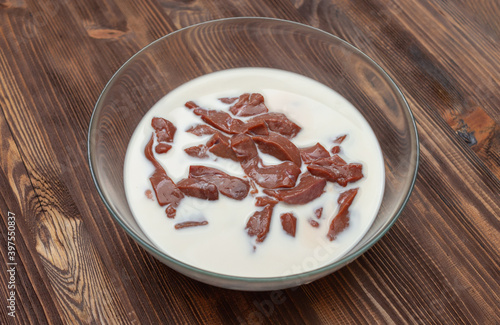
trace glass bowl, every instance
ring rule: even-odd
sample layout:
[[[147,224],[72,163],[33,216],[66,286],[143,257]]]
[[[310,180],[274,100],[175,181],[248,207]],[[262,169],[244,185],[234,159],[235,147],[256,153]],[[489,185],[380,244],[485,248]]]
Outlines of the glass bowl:
[[[207,22],[185,28],[169,34],[148,45],[127,61],[115,74],[107,84],[96,104],[90,123],[88,139],[88,150],[90,169],[99,194],[114,218],[127,233],[148,252],[172,269],[202,282],[225,288],[254,291],[281,289],[305,284],[325,276],[347,265],[366,251],[384,235],[397,219],[408,200],[416,179],[419,156],[419,147],[416,126],[411,112],[401,92],[388,75],[371,59],[353,46],[330,34],[315,28],[294,22],[264,18],[233,18]],[[378,139],[384,156],[386,183],[381,207],[371,227],[359,243],[341,259],[326,266],[300,274],[268,278],[254,278],[223,275],[196,268],[173,258],[159,250],[145,235],[136,222],[131,212],[125,195],[123,177],[124,158],[131,135],[144,114],[160,99],[177,87],[194,78],[217,71],[242,67],[265,67],[291,71],[308,77],[320,82],[336,91],[353,104],[367,120]]]

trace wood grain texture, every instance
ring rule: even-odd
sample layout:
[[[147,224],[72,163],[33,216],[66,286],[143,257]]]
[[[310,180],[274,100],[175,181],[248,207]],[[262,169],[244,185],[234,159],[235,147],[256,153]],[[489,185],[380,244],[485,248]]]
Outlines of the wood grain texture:
[[[20,323],[61,323],[60,310],[57,300],[53,298],[54,293],[40,259],[36,253],[36,246],[32,230],[23,216],[36,214],[39,207],[38,200],[15,142],[2,112],[0,118],[0,145],[2,156],[0,163],[0,205],[2,220],[2,228],[3,232],[0,238],[2,261],[7,261],[7,216],[9,212],[13,213],[16,217],[15,245],[16,249],[15,266],[18,280],[16,284],[16,298],[32,308],[21,308],[17,316]],[[2,284],[7,284],[11,279],[5,271],[1,273]],[[7,311],[0,313],[2,325],[8,323]],[[3,301],[7,300],[7,285],[5,285],[2,294]]]
[[[358,324],[388,323],[401,324],[498,324],[500,299],[500,221],[500,79],[499,4],[495,1],[464,1],[325,0],[227,1],[192,0],[86,1],[62,0],[0,0],[0,173],[1,257],[6,260],[6,216],[9,210],[17,215],[17,318],[8,317],[6,307],[0,306],[0,322],[23,324],[100,324],[217,323]],[[90,176],[86,155],[86,134],[93,107],[108,79],[130,56],[154,40],[177,29],[207,20],[238,16],[261,16],[287,19],[312,25],[343,38],[369,55],[391,75],[402,89],[416,117],[421,143],[421,164],[414,193],[399,220],[381,241],[350,265],[331,275],[308,285],[277,292],[242,292],[220,289],[194,281],[169,269],[141,249],[113,220],[101,201]],[[0,272],[1,299],[6,299],[7,273]]]

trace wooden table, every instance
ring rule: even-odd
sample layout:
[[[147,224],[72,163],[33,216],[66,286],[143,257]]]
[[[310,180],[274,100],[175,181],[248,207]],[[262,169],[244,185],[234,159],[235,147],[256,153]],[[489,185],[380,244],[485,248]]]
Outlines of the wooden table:
[[[237,0],[123,0],[0,0],[0,206],[1,222],[0,323],[29,324],[89,323],[93,324],[224,323],[313,323],[372,324],[376,323],[449,324],[500,324],[500,289],[500,216],[500,2],[493,0],[355,0]],[[420,136],[421,162],[415,189],[400,219],[374,247],[347,267],[316,282],[282,292],[240,292],[221,289],[194,281],[169,269],[141,249],[114,221],[99,198],[91,178],[86,153],[87,130],[94,104],[109,78],[131,55],[157,38],[193,23],[232,16],[265,16],[292,20],[318,27],[350,42],[377,61],[400,85],[415,115]],[[15,242],[15,255],[8,250]],[[10,290],[15,292],[13,305]]]

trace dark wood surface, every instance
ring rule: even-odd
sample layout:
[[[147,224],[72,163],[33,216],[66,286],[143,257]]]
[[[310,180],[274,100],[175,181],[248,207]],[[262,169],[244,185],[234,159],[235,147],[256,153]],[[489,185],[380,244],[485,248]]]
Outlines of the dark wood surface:
[[[35,324],[86,323],[90,324],[229,323],[419,324],[500,324],[500,41],[500,2],[493,0],[359,0],[237,0],[122,0],[0,0],[0,210],[1,220],[0,323]],[[350,42],[376,60],[400,85],[416,117],[421,143],[421,163],[415,189],[400,219],[376,245],[349,266],[316,282],[281,292],[242,292],[226,290],[199,283],[169,269],[144,251],[113,220],[98,195],[91,178],[86,157],[86,135],[93,106],[109,78],[135,52],[161,36],[194,23],[233,16],[264,16],[293,20],[321,28]],[[8,216],[15,213],[16,228],[15,319],[8,315]]]

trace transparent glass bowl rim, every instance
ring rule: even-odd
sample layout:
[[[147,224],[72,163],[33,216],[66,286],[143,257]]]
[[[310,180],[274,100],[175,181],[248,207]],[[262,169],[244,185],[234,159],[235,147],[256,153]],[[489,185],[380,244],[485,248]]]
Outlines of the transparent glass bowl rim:
[[[368,250],[380,239],[381,239],[397,220],[407,203],[415,185],[419,164],[419,156],[420,154],[418,132],[413,114],[404,96],[399,88],[393,80],[377,63],[364,53],[349,43],[334,35],[315,27],[292,21],[280,19],[264,17],[233,17],[207,21],[182,28],[172,32],[158,39],[147,45],[136,53],[123,64],[114,74],[105,86],[99,97],[93,110],[89,125],[88,139],[87,143],[89,166],[94,183],[101,198],[108,210],[121,227],[135,240],[143,247],[147,250],[186,269],[209,276],[228,280],[246,282],[269,282],[297,280],[306,277],[310,277],[337,267],[346,265],[353,261]],[[280,23],[289,24],[311,29],[325,34],[339,41],[363,57],[381,72],[394,87],[402,100],[411,120],[415,135],[416,155],[415,168],[410,185],[403,201],[395,214],[382,232],[369,241],[355,253],[344,255],[344,257],[331,264],[312,270],[297,274],[275,277],[245,277],[228,275],[212,272],[195,267],[173,258],[167,255],[154,246],[146,242],[127,226],[115,212],[108,203],[102,191],[99,183],[96,177],[92,163],[90,148],[91,134],[94,127],[94,118],[98,112],[100,104],[109,89],[120,74],[137,56],[146,51],[156,43],[164,40],[173,35],[198,26],[227,21],[231,21],[256,20],[254,21],[262,20],[273,21]]]

